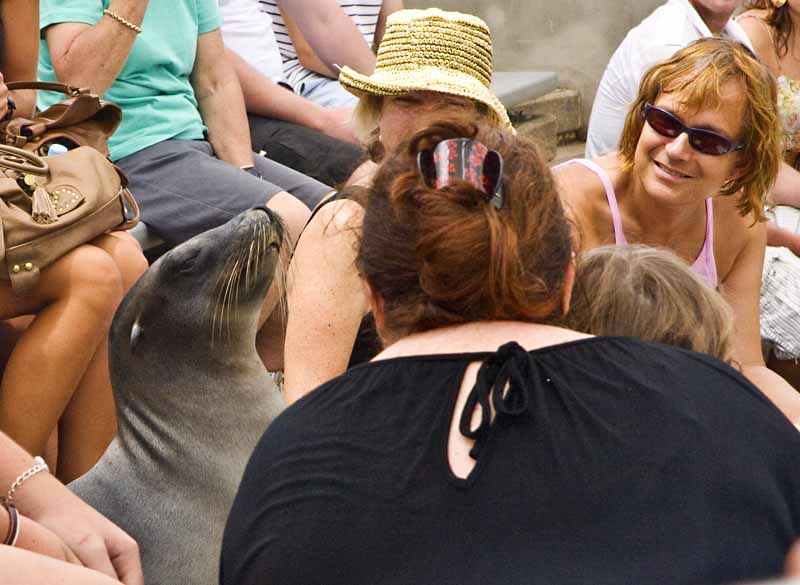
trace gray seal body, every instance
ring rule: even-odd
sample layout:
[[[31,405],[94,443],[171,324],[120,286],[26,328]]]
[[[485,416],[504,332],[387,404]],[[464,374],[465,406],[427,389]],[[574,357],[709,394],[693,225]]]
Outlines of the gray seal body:
[[[224,526],[247,461],[268,424],[284,407],[283,400],[255,350],[258,315],[277,266],[282,232],[279,221],[263,208],[239,215],[226,224],[187,241],[158,260],[131,289],[115,315],[110,332],[110,368],[118,419],[118,435],[95,467],[68,487],[138,541],[147,585],[217,585],[221,543]]]

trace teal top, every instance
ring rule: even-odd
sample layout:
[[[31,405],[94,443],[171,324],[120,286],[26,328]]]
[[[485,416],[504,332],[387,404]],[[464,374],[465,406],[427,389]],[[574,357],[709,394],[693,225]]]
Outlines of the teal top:
[[[219,28],[220,18],[216,0],[150,0],[141,27],[144,31],[137,36],[129,56],[120,73],[103,98],[119,105],[123,112],[122,123],[109,141],[111,159],[117,160],[168,139],[203,139],[206,131],[189,77],[194,67],[198,36]],[[67,22],[75,22],[93,25],[103,18],[103,10],[110,4],[110,0],[40,0],[40,28],[42,32],[50,25]],[[46,40],[42,38],[38,75],[42,81],[56,81]],[[39,108],[45,108],[62,99],[63,95],[52,92],[39,92]]]

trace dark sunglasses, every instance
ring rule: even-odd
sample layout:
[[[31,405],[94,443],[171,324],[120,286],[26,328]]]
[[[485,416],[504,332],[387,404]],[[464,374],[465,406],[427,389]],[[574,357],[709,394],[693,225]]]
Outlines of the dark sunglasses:
[[[733,151],[741,150],[745,145],[733,141],[722,135],[706,129],[689,127],[683,124],[676,116],[665,110],[646,102],[643,112],[644,119],[652,129],[662,136],[673,138],[677,137],[681,134],[687,133],[689,144],[697,151],[703,154],[715,156],[723,155]]]

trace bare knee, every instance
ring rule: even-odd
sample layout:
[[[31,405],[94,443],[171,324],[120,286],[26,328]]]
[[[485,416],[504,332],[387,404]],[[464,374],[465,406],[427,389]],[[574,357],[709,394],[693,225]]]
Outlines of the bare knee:
[[[267,205],[271,210],[276,212],[281,218],[288,233],[288,243],[293,247],[304,227],[308,221],[311,213],[307,206],[298,199],[286,192],[279,192],[268,201]]]
[[[124,290],[122,275],[113,257],[101,248],[83,244],[55,262],[42,276],[43,293],[53,301],[62,300],[72,300],[80,302],[87,308],[103,318],[112,316],[123,296]]]
[[[123,290],[126,292],[148,268],[148,263],[137,240],[126,232],[117,231],[97,238],[93,243],[111,256],[122,278]]]

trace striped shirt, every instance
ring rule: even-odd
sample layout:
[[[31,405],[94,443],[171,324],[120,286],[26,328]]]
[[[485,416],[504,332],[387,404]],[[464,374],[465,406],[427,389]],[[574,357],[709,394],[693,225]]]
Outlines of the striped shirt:
[[[276,0],[259,0],[261,10],[270,15],[274,32],[283,62],[283,69],[287,82],[297,91],[299,87],[304,81],[321,78],[322,76],[303,67],[299,60],[291,40]],[[339,7],[352,19],[363,36],[368,46],[372,47],[383,0],[336,0]]]

